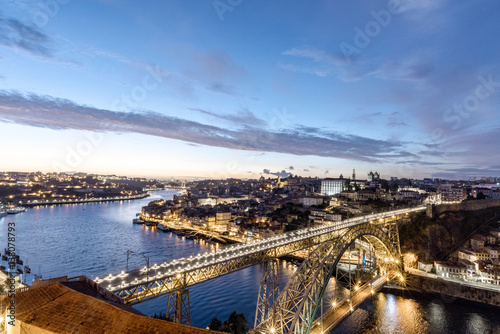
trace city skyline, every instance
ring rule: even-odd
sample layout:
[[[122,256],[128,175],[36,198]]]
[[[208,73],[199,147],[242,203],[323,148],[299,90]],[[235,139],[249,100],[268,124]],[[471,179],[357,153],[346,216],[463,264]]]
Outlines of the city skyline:
[[[356,170],[358,175],[377,170],[385,177],[415,178],[434,177],[457,179],[500,175],[497,137],[500,133],[498,110],[500,99],[500,76],[497,59],[500,43],[495,35],[498,25],[495,15],[500,9],[498,2],[484,1],[480,7],[469,2],[433,1],[382,1],[347,3],[273,3],[217,0],[201,4],[193,1],[143,5],[133,2],[95,1],[82,3],[66,1],[7,2],[0,13],[0,138],[4,144],[1,170],[61,172],[72,171],[164,178],[174,177],[239,178],[294,174],[306,176],[333,177]]]

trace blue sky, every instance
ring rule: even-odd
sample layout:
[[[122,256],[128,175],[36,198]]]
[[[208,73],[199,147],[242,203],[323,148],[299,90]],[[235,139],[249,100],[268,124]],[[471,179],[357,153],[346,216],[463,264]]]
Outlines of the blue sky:
[[[374,169],[383,176],[464,178],[500,175],[500,70],[498,61],[500,53],[499,1],[403,0],[377,1],[254,1],[226,0],[204,1],[76,1],[63,0],[3,1],[0,11],[0,137],[2,144],[1,170],[79,171],[160,177],[254,177],[293,174],[324,177],[350,174],[355,167],[359,177]]]

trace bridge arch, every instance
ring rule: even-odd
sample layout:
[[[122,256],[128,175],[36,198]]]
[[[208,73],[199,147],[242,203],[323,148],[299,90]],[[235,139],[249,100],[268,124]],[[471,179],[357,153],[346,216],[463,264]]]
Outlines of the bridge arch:
[[[317,246],[298,268],[279,295],[274,305],[274,310],[262,323],[257,326],[256,331],[267,333],[308,333],[310,329],[329,280],[334,273],[336,267],[342,256],[356,239],[365,238],[374,248],[375,253],[378,257],[394,259],[394,265],[401,257],[398,237],[395,241],[395,233],[391,233],[391,229],[379,224],[361,224],[350,228],[337,237]]]

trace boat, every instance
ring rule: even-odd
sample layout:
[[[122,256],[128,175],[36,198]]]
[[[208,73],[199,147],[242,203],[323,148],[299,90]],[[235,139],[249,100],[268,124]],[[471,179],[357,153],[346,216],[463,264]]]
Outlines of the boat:
[[[186,236],[186,240],[187,239],[193,240],[196,239],[196,236],[192,234],[187,234]]]
[[[166,225],[158,224],[157,227],[158,229],[163,231],[165,232],[169,232],[170,230],[171,229],[167,226]]]
[[[7,207],[6,210],[7,214],[19,214],[17,213],[25,212],[27,209],[23,207]]]
[[[5,211],[0,211],[0,218],[7,216],[9,214]]]
[[[152,221],[149,221],[145,222],[145,225],[148,226],[156,226],[159,224],[156,222]]]
[[[143,224],[145,223],[142,219],[138,218],[134,218],[136,219],[133,219],[133,224]]]

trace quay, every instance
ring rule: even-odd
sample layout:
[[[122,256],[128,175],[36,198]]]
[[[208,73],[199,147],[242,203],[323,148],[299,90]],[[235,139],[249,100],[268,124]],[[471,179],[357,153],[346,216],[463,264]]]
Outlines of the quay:
[[[500,306],[500,286],[495,284],[476,282],[461,280],[456,278],[442,277],[429,273],[414,269],[406,268],[408,275],[407,281],[411,284],[412,288],[420,292],[433,293],[447,296],[448,301],[457,298],[485,304],[492,306]]]
[[[19,204],[25,207],[32,207],[49,205],[70,204],[97,203],[95,202],[109,202],[127,200],[132,200],[145,198],[151,195],[147,193],[135,195],[125,196],[118,196],[106,198],[98,197],[100,198],[80,199],[74,199],[46,200],[22,201]]]
[[[245,243],[244,240],[228,236],[224,236],[219,234],[219,233],[201,229],[186,225],[179,226],[175,221],[167,221],[159,219],[155,219],[150,217],[146,217],[141,214],[140,218],[148,227],[148,223],[153,223],[160,230],[167,232],[171,232],[182,236],[186,236],[194,238],[198,237],[206,240],[220,243],[224,244],[228,244]]]

